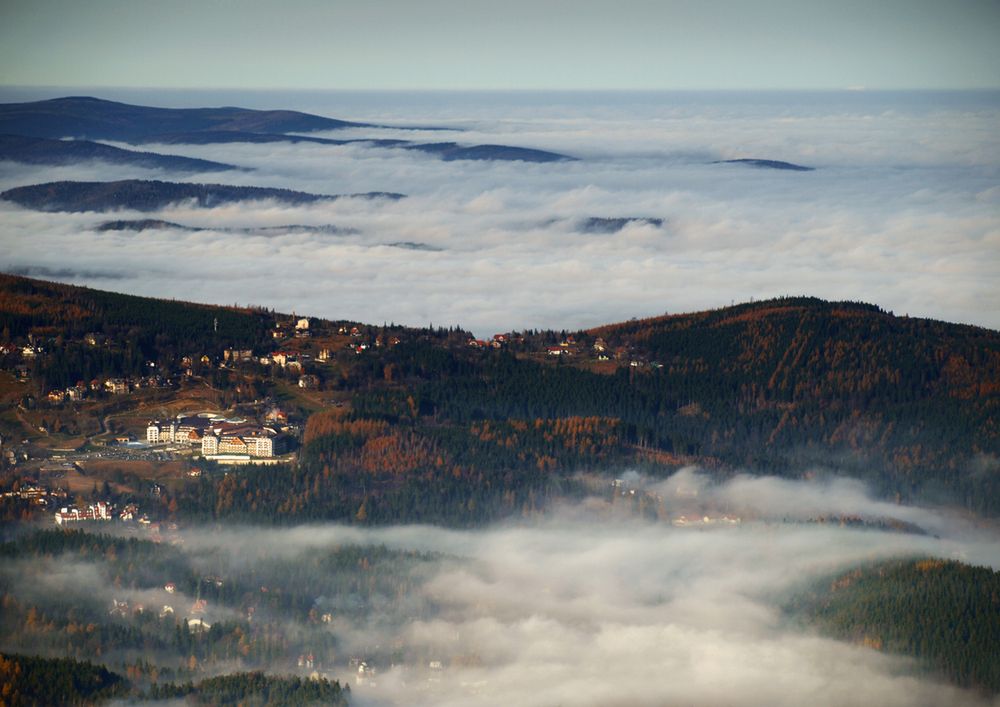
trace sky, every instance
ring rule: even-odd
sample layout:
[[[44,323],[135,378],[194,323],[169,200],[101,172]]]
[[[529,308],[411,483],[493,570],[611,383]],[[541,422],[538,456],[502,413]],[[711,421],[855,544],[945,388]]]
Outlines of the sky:
[[[847,89],[994,88],[1000,86],[1000,4],[994,0],[839,0],[509,0],[373,0],[366,2],[335,0],[91,0],[4,0],[0,5],[0,84],[4,86],[371,89]]]

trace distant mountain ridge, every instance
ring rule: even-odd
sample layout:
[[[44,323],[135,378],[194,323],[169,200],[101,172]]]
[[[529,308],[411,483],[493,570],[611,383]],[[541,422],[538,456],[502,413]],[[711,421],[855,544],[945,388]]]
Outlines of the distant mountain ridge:
[[[778,160],[751,158],[743,158],[739,159],[719,160],[712,164],[741,164],[753,167],[771,169],[794,171],[815,171],[815,168]]]
[[[73,137],[80,138],[131,141],[151,135],[173,132],[192,132],[214,130],[248,132],[306,132],[361,127],[378,127],[371,124],[339,120],[290,110],[256,110],[232,107],[181,109],[139,106],[88,97],[67,97],[35,102],[0,104],[0,132],[36,137],[51,138]]]
[[[446,161],[465,160],[518,161],[539,163],[575,160],[570,156],[539,149],[490,144],[463,145],[453,142],[418,143],[394,138],[354,138],[341,140],[294,134],[355,128],[437,131],[454,129],[435,127],[393,126],[347,121],[287,110],[256,110],[233,107],[179,109],[139,106],[88,97],[68,97],[28,103],[0,104],[0,132],[31,138],[59,139],[68,137],[90,140],[114,140],[137,144],[189,144],[194,145],[244,143],[256,144],[281,142],[338,145],[360,143],[378,147],[407,149],[432,154]],[[66,158],[86,159],[80,146],[64,147]],[[114,148],[108,147],[103,154],[110,155]]]
[[[95,161],[153,169],[161,169],[185,172],[212,172],[240,169],[233,165],[207,160],[181,156],[129,150],[86,140],[64,140],[15,135],[0,135],[0,160],[7,160],[27,164],[59,166],[88,161]]]
[[[473,161],[519,161],[540,163],[566,161],[573,161],[577,159],[567,155],[539,149],[490,144],[471,145],[461,145],[455,142],[417,143],[399,139],[356,138],[350,139],[335,139],[289,134],[257,133],[211,130],[207,131],[153,135],[134,141],[141,144],[225,144],[238,143],[265,144],[282,142],[293,143],[309,143],[325,145],[342,145],[359,144],[385,148],[396,148],[427,153],[446,161],[468,160]]]
[[[241,201],[272,199],[283,203],[295,205],[333,200],[344,197],[397,199],[404,198],[402,194],[383,192],[343,195],[322,195],[277,188],[168,182],[153,180],[124,180],[109,182],[86,182],[62,181],[14,188],[0,194],[0,199],[11,201],[27,208],[51,212],[67,212],[106,211],[118,209],[131,209],[141,211],[153,211],[174,203],[194,199],[198,207],[205,208]]]

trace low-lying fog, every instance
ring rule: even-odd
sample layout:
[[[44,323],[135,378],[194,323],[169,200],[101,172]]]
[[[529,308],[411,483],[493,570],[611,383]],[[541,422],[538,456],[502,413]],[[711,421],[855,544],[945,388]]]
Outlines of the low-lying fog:
[[[283,529],[237,528],[182,531],[181,549],[200,570],[224,578],[253,564],[300,562],[338,548],[362,545],[424,553],[419,578],[405,594],[387,598],[370,614],[341,610],[351,602],[333,589],[315,602],[333,618],[324,628],[337,638],[337,660],[315,670],[350,683],[356,705],[868,705],[976,705],[985,698],[923,678],[909,660],[823,637],[781,611],[782,604],[811,583],[870,560],[931,555],[999,568],[1000,548],[995,532],[936,510],[901,506],[872,499],[861,484],[844,480],[796,482],[771,478],[742,477],[716,485],[695,470],[686,468],[663,482],[625,474],[613,493],[554,509],[545,518],[468,531],[414,525],[368,529],[334,525]],[[633,502],[633,491],[658,501],[659,520],[640,520],[620,510]],[[873,523],[868,528],[810,521],[823,517],[850,516]],[[77,594],[89,575],[78,566],[71,569]],[[59,592],[64,582],[57,577],[36,592]],[[879,530],[895,520],[918,532]],[[288,673],[294,657],[270,669]],[[94,596],[110,595],[111,589],[95,586]]]
[[[495,527],[474,533],[417,526],[367,530],[342,527],[315,527],[278,531],[235,531],[188,545],[192,552],[235,543],[237,557],[251,547],[277,553],[305,553],[342,543],[368,543],[442,553],[447,557],[420,590],[438,609],[437,616],[386,626],[381,616],[359,625],[337,626],[345,648],[361,657],[374,645],[403,645],[428,657],[425,665],[381,666],[359,685],[354,672],[338,673],[351,684],[359,705],[664,705],[930,705],[978,703],[977,696],[913,676],[909,661],[822,637],[784,617],[778,605],[810,582],[868,560],[929,554],[1000,568],[1000,550],[995,537],[932,510],[896,506],[871,499],[860,484],[848,481],[805,483],[743,476],[718,487],[691,469],[660,483],[626,475],[617,498],[627,499],[632,489],[646,490],[664,498],[674,523],[617,519],[607,500],[559,509],[538,523]],[[934,534],[924,535],[792,522],[834,514],[909,522]],[[676,524],[686,507],[690,526]]]
[[[177,204],[154,214],[41,214],[0,202],[0,269],[122,291],[227,304],[259,304],[287,311],[380,323],[462,325],[482,335],[529,327],[571,328],[787,294],[871,301],[893,311],[998,327],[1000,314],[990,303],[1000,300],[1000,142],[996,129],[1000,106],[995,94],[790,94],[763,99],[755,94],[598,95],[573,101],[557,94],[442,96],[437,102],[406,94],[273,96],[272,101],[353,120],[459,127],[463,132],[352,129],[326,137],[395,137],[417,141],[506,144],[557,151],[580,159],[553,163],[442,161],[430,155],[400,149],[306,144],[143,145],[144,149],[234,163],[253,171],[184,175],[97,164],[49,168],[0,163],[0,189],[52,180],[146,178],[283,187],[325,194],[394,191],[410,195],[398,203],[350,200],[292,208],[269,202],[200,210]],[[155,217],[206,231],[97,232],[102,220]],[[636,221],[614,234],[588,232],[579,225],[590,217],[662,218],[662,227]],[[809,173],[712,163],[736,157],[781,160],[817,168]],[[298,224],[339,226],[357,233],[246,233],[240,229]],[[211,96],[197,94],[188,105],[211,103]]]

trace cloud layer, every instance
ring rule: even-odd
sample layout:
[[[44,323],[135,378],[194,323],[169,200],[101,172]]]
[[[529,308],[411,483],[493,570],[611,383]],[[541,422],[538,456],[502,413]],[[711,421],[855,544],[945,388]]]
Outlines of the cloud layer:
[[[148,146],[151,150],[234,163],[254,171],[199,176],[200,181],[292,188],[317,193],[396,191],[411,195],[399,203],[344,201],[295,209],[264,203],[200,210],[178,205],[153,216],[211,230],[196,232],[96,233],[103,215],[38,214],[0,203],[0,268],[79,271],[73,282],[144,294],[223,303],[239,302],[362,321],[466,326],[481,334],[526,327],[574,328],[669,311],[687,311],[787,293],[872,301],[896,312],[999,327],[1000,315],[990,304],[1000,298],[1000,141],[994,128],[1000,107],[987,100],[941,103],[932,95],[845,101],[798,96],[788,102],[708,99],[691,95],[615,105],[612,96],[585,104],[538,100],[422,102],[354,106],[350,118],[462,127],[463,133],[349,131],[336,138],[372,136],[505,144],[559,151],[582,159],[573,163],[447,162],[405,150],[304,144]],[[180,178],[173,174],[99,165],[46,169],[0,164],[0,188],[59,179]],[[335,225],[359,230],[356,235],[300,234],[256,236],[221,229],[289,224]],[[589,217],[662,217],[663,227],[634,223],[612,235],[581,232],[578,223]],[[814,172],[798,173],[710,163],[715,160],[748,157],[778,159],[816,167]],[[435,250],[417,251],[386,246],[401,242],[426,244]],[[97,278],[111,267],[116,279]]]
[[[850,482],[821,483],[745,477],[717,486],[690,468],[655,487],[674,514],[697,499],[700,504],[736,503],[755,520],[736,525],[677,528],[670,524],[618,519],[601,503],[563,509],[534,524],[497,526],[476,532],[412,526],[366,530],[339,526],[319,526],[271,531],[240,529],[188,538],[187,551],[241,559],[252,548],[257,555],[293,558],[347,544],[368,544],[443,553],[420,590],[407,597],[409,619],[380,616],[335,623],[334,628],[346,652],[365,659],[373,646],[392,646],[424,660],[377,666],[377,675],[359,683],[356,673],[341,672],[359,705],[802,705],[880,704],[893,705],[980,704],[979,696],[921,678],[910,661],[820,636],[781,614],[782,601],[815,580],[871,560],[924,555],[961,558],[1000,568],[995,535],[974,530],[931,510],[887,505],[872,499],[861,485]],[[877,518],[909,519],[934,528],[938,537],[779,521],[834,512]]]
[[[995,705],[980,695],[935,682],[911,660],[823,637],[781,607],[798,592],[860,564],[884,559],[935,556],[1000,569],[1000,549],[996,529],[977,526],[932,509],[900,506],[875,500],[863,485],[850,481],[797,481],[744,476],[719,484],[689,467],[662,481],[626,472],[613,495],[607,477],[587,502],[560,507],[530,522],[500,524],[473,531],[421,526],[367,528],[319,524],[289,528],[230,527],[184,530],[174,549],[187,556],[195,572],[229,580],[242,576],[280,592],[298,563],[328,573],[307,582],[321,595],[304,597],[319,611],[333,613],[330,623],[306,623],[301,606],[288,612],[262,604],[254,620],[280,624],[284,633],[307,647],[320,630],[335,638],[336,658],[321,652],[317,671],[350,683],[355,704],[484,707],[507,705],[789,705]],[[0,585],[38,605],[92,605],[103,613],[114,598],[144,603],[151,611],[171,603],[181,617],[193,599],[155,587],[137,591],[115,590],[95,564],[55,557],[31,567],[22,559],[0,568]],[[402,557],[383,553],[392,566],[368,574],[369,565],[326,565],[324,559],[356,546],[406,551]],[[829,515],[846,515],[871,521],[902,520],[927,532],[889,532],[885,524],[851,527],[812,521]],[[655,493],[666,519],[640,520],[627,511],[632,491]],[[212,601],[208,621],[237,618],[238,609]],[[277,673],[295,672],[294,654],[277,657],[268,669]],[[713,515],[715,523],[676,524],[682,516]],[[375,672],[360,676],[351,658],[366,661]],[[5,648],[15,650],[30,638],[9,636]],[[739,524],[721,522],[722,514],[741,516]]]

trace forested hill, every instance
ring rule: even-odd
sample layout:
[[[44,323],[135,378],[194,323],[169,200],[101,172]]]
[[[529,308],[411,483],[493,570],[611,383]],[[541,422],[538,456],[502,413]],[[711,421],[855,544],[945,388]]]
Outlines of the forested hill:
[[[853,641],[873,649],[915,656],[927,670],[963,687],[973,687],[995,694],[1000,692],[1000,654],[996,649],[1000,642],[1000,571],[937,559],[916,559],[886,562],[858,568],[827,580],[789,602],[788,609],[835,637]]]
[[[158,133],[204,131],[210,130],[275,133],[332,130],[351,127],[374,127],[364,123],[356,123],[287,110],[255,110],[231,107],[184,109],[175,109],[132,105],[89,97],[67,97],[35,102],[0,104],[0,133],[52,138],[71,137],[130,141]]]
[[[213,172],[237,169],[234,165],[180,156],[128,150],[85,140],[64,140],[36,138],[13,135],[0,135],[0,160],[8,160],[25,164],[46,165],[65,165],[87,161],[95,161],[153,169],[164,169],[185,172]]]
[[[79,341],[88,333],[97,332],[134,350],[132,356],[154,361],[192,350],[214,353],[226,346],[261,347],[269,337],[270,315],[258,310],[202,305],[121,294],[0,274],[0,331],[5,340],[22,340],[31,335],[39,340],[55,336],[67,342]]]
[[[313,319],[310,339],[282,334],[290,318],[265,311],[215,308],[125,296],[7,276],[0,278],[0,324],[18,345],[31,332],[51,353],[33,363],[39,385],[65,386],[111,364],[91,361],[97,352],[112,352],[133,370],[147,359],[167,371],[182,357],[218,359],[224,347],[250,348],[257,357],[285,348],[305,355],[302,373],[314,376],[318,397],[303,414],[310,415],[293,475],[248,472],[241,482],[255,492],[240,494],[207,477],[185,492],[182,505],[196,515],[260,520],[267,512],[287,520],[364,518],[368,523],[413,520],[466,524],[541,507],[554,494],[563,493],[579,471],[634,469],[665,475],[683,464],[696,463],[724,475],[740,470],[797,477],[820,470],[867,479],[878,493],[899,499],[959,503],[980,512],[1000,513],[1000,333],[980,328],[891,315],[871,305],[790,298],[608,326],[583,332],[511,332],[484,343],[459,330],[352,325]],[[249,391],[266,389],[286,371],[249,362],[238,369],[210,366],[204,379],[238,402]],[[78,339],[91,330],[109,333],[115,346],[94,349]]]
[[[775,403],[792,404],[838,399],[855,407],[939,397],[967,400],[995,399],[1000,392],[1000,333],[993,330],[905,316],[899,317],[868,304],[851,302],[827,302],[814,298],[787,298],[694,313],[631,321],[597,328],[587,333],[604,339],[609,348],[621,347],[689,376],[705,375],[739,384],[740,404],[749,410]]]
[[[342,198],[346,195],[322,195],[277,188],[170,182],[154,180],[122,180],[109,182],[93,182],[61,181],[13,188],[0,194],[0,198],[31,209],[52,212],[78,212],[129,209],[140,211],[153,211],[178,202],[192,200],[199,208],[207,208],[235,202],[257,200],[271,200],[285,204],[297,205]],[[348,195],[357,198],[383,198],[397,200],[404,195],[392,193],[374,192]]]
[[[678,403],[692,402],[710,439],[700,449],[729,458],[741,448],[747,453],[746,463],[768,459],[771,464],[829,463],[862,469],[868,461],[890,470],[900,486],[920,487],[926,480],[917,469],[936,469],[955,478],[983,476],[983,466],[994,468],[1000,447],[1000,333],[989,329],[894,315],[869,304],[824,301],[813,298],[786,298],[703,312],[632,321],[591,330],[587,335],[602,338],[608,348],[661,365],[662,384]]]

